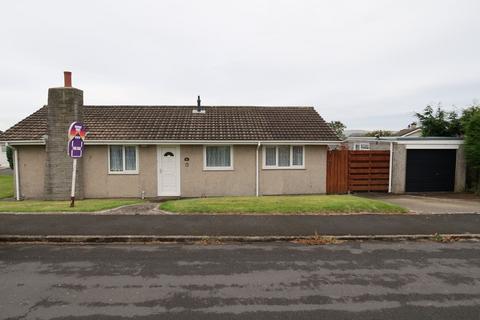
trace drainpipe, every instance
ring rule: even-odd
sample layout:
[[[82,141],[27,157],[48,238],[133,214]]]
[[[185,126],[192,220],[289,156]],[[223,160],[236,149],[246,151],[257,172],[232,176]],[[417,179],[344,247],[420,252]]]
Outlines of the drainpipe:
[[[256,197],[260,196],[259,195],[259,164],[258,166],[259,158],[259,149],[261,144],[260,141],[259,141],[257,145],[256,152]]]
[[[14,151],[14,165],[15,177],[16,199],[17,201],[21,200],[20,193],[19,174],[18,156],[18,152],[17,148],[13,148],[12,146],[12,148]],[[6,146],[8,146],[8,143],[6,143]]]
[[[390,141],[390,151],[389,168],[389,182],[388,193],[391,193],[392,191],[392,183],[393,161],[393,143],[394,142]]]

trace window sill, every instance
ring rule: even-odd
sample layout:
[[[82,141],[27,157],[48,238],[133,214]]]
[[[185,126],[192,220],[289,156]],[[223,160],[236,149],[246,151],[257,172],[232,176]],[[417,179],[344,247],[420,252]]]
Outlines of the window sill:
[[[262,167],[262,170],[305,170],[305,167]]]
[[[205,167],[204,166],[203,171],[234,171],[233,167],[213,167],[207,168],[209,167]]]
[[[137,171],[135,172],[108,172],[108,175],[137,175],[140,173]]]

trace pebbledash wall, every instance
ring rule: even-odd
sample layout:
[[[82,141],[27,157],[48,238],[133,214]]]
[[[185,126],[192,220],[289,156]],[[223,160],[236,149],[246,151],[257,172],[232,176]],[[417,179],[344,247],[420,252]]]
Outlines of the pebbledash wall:
[[[188,168],[181,162],[181,197],[255,195],[256,179],[255,164],[257,146],[245,145],[233,145],[233,170],[223,170],[215,171],[203,169],[203,145],[180,145],[180,159],[190,158]],[[85,198],[132,197],[141,197],[143,191],[145,197],[157,197],[157,146],[153,145],[139,146],[139,174],[108,174],[108,146],[87,145],[83,159],[83,189]],[[326,192],[326,162],[327,146],[306,145],[305,150],[305,169],[262,169],[262,151],[259,152],[259,195],[294,194],[321,194]],[[44,146],[17,146],[18,154],[21,190],[22,197],[26,199],[45,199],[45,161],[46,155]]]
[[[157,194],[157,165],[156,146],[149,145],[139,147],[138,162],[139,160],[139,170],[138,174],[108,174],[108,146],[97,146],[91,145],[86,147],[84,158],[84,190],[86,198],[132,197],[141,197],[144,190],[144,197],[155,197]]]
[[[256,185],[256,168],[255,163],[257,146],[245,145],[235,145],[233,151],[233,170],[221,170],[217,171],[203,170],[203,145],[181,145],[181,159],[190,158],[190,164],[187,168],[181,162],[181,196],[185,197],[237,195],[255,195]],[[305,145],[305,169],[262,169],[262,149],[259,150],[259,195],[296,194],[321,194],[326,192],[326,164],[327,146],[321,146]]]
[[[45,146],[16,146],[18,154],[18,168],[20,184],[21,196],[23,196],[27,199],[45,199],[45,166],[46,157]],[[15,175],[16,170],[14,170]]]

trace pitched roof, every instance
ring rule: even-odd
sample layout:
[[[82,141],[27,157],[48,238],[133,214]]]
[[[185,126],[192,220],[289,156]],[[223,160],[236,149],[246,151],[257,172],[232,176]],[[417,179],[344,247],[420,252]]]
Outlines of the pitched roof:
[[[399,131],[394,134],[396,136],[402,137],[403,136],[408,136],[410,134],[414,133],[416,131],[421,130],[421,127],[409,127],[411,128],[406,128]]]
[[[339,140],[334,132],[313,107],[275,107],[209,106],[203,107],[207,112],[203,114],[192,113],[194,106],[84,106],[84,121],[88,129],[87,140],[237,140],[268,141],[283,140],[316,141],[335,141]],[[23,140],[40,140],[47,131],[47,107],[45,106],[15,125],[0,136],[0,140],[8,141]]]

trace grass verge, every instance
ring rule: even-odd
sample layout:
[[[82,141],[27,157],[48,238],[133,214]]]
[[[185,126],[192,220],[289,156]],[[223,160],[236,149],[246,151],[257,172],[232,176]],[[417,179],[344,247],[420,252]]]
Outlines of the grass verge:
[[[0,212],[92,212],[105,210],[127,205],[141,203],[144,201],[137,199],[89,199],[85,200],[76,200],[74,209],[70,207],[70,201],[38,201],[34,200],[16,201],[0,201]]]
[[[404,213],[409,212],[405,208],[382,201],[347,195],[308,195],[306,196],[273,196],[251,197],[217,197],[175,200],[167,201],[161,204],[160,209],[172,212],[181,213],[221,213],[244,214],[302,214],[313,213],[318,214],[341,213]]]
[[[9,175],[0,175],[0,199],[6,198],[10,198],[14,196],[13,185],[13,176]]]

